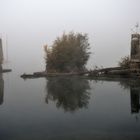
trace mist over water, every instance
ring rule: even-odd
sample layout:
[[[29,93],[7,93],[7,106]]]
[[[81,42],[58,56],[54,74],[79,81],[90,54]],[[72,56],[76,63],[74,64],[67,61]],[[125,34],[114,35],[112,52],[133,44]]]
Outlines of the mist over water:
[[[131,29],[135,26],[136,22],[140,22],[140,8],[139,10],[140,0],[108,0],[104,1],[100,0],[73,0],[69,1],[61,0],[11,0],[13,1],[5,0],[0,0],[0,33],[3,38],[3,42],[6,42],[6,35],[8,42],[8,58],[11,63],[12,67],[18,71],[23,72],[30,72],[38,70],[44,69],[44,53],[43,46],[46,44],[51,45],[56,38],[58,36],[62,35],[63,31],[68,32],[70,31],[86,33],[89,35],[89,41],[91,46],[91,50],[92,54],[87,67],[92,68],[96,65],[105,67],[110,66],[116,66],[121,57],[129,54],[130,50],[130,45]]]
[[[45,70],[45,55],[43,46],[46,44],[51,45],[57,36],[61,36],[65,32],[67,33],[71,31],[83,33],[87,33],[89,36],[89,40],[92,54],[87,65],[88,68],[93,68],[95,65],[100,66],[109,67],[116,66],[121,57],[129,55],[130,49],[131,29],[135,26],[136,22],[140,22],[140,0],[85,0],[30,0],[0,0],[0,37],[2,38],[3,42],[4,57],[7,62],[3,64],[3,67],[12,69],[12,73],[0,74],[0,140],[25,140],[29,139],[38,140],[38,139],[45,140],[72,140],[111,139],[124,139],[132,140],[140,138],[140,124],[139,119],[140,101],[140,86],[139,81],[133,80],[121,80],[115,81],[108,79],[101,81],[79,77],[40,78],[38,79],[23,80],[19,76],[25,72],[28,73]]]

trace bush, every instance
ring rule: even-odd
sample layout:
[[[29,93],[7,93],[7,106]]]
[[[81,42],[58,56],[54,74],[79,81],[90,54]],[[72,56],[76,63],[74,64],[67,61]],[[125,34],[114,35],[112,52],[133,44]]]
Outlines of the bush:
[[[128,56],[126,56],[122,58],[121,59],[118,63],[119,66],[123,68],[130,68],[130,57]]]
[[[90,53],[88,52],[89,48],[88,38],[87,34],[75,33],[71,32],[67,34],[63,33],[62,37],[59,37],[56,39],[51,47],[48,47],[51,49],[49,49],[45,47],[46,57],[46,71],[49,72],[76,72],[83,71],[85,70],[85,66],[88,60]]]

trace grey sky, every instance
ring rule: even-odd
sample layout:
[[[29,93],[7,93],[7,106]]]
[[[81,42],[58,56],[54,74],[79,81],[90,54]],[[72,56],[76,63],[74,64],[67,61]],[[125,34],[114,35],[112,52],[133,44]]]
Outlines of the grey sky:
[[[44,58],[43,45],[46,44],[51,45],[54,39],[65,31],[66,32],[72,31],[77,32],[88,33],[91,46],[91,50],[93,53],[87,67],[93,67],[94,65],[103,66],[115,66],[120,58],[128,54],[130,50],[130,45],[131,29],[136,23],[140,21],[140,0],[0,0],[0,33],[3,38],[5,45],[6,35],[8,36],[8,48],[9,58],[11,62],[12,67],[19,70],[20,72],[24,70],[28,71],[39,70],[44,68]]]

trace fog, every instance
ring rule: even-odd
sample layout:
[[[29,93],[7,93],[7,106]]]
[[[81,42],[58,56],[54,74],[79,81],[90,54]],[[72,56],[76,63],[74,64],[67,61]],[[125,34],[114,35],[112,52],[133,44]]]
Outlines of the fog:
[[[63,35],[63,32],[67,32],[71,31],[85,33],[89,34],[89,40],[92,54],[88,63],[88,68],[93,68],[95,65],[107,67],[110,66],[116,66],[121,57],[129,55],[130,51],[131,28],[133,28],[136,23],[140,21],[140,7],[139,9],[140,1],[138,0],[0,0],[0,35],[3,39],[4,53],[6,62],[8,58],[8,63],[4,63],[5,67],[8,66],[20,73],[25,72],[31,72],[43,70],[45,66],[43,46],[46,44],[51,45],[57,36]]]

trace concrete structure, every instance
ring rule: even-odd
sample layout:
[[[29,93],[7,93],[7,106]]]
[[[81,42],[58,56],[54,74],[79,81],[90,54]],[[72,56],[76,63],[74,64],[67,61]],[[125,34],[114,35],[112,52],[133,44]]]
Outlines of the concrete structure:
[[[2,43],[2,39],[0,37],[0,72],[2,72],[2,68],[3,58],[3,54]]]
[[[3,62],[3,54],[2,43],[2,39],[0,37],[0,64],[4,63]]]
[[[131,57],[130,55],[131,63],[130,68],[133,69],[139,69],[140,67],[140,34],[138,33],[134,33],[136,34],[132,34],[131,37]]]

